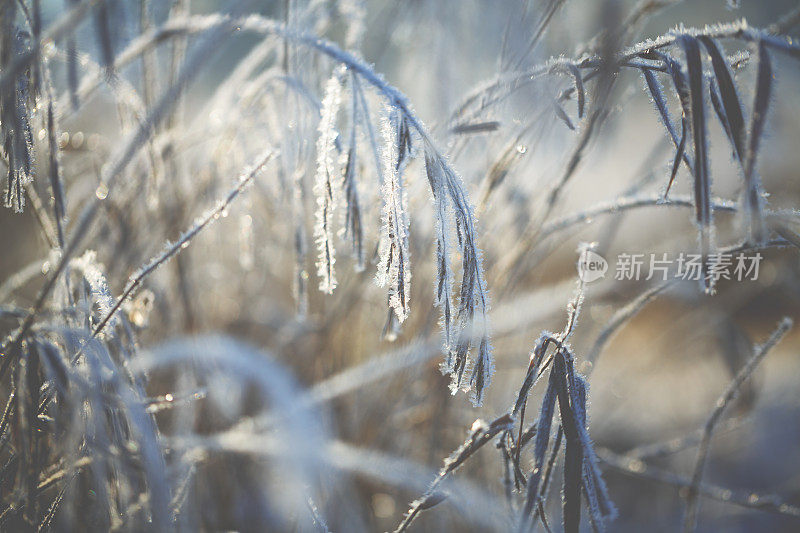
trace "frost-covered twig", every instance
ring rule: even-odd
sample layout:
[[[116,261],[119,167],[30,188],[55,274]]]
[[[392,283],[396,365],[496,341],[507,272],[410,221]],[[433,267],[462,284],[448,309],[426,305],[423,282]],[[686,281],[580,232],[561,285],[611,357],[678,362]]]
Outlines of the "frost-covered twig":
[[[220,218],[230,205],[247,187],[275,154],[272,149],[268,149],[266,153],[256,158],[256,163],[241,174],[236,185],[224,198],[217,202],[217,205],[198,218],[190,228],[184,232],[176,242],[167,244],[162,252],[150,260],[131,276],[121,295],[93,330],[92,337],[97,336],[106,326],[127,299],[141,284],[145,278],[160,266],[189,245],[192,239],[205,228]]]
[[[740,370],[717,401],[715,406],[704,427],[702,439],[700,443],[696,460],[688,489],[686,513],[684,517],[683,528],[686,532],[695,530],[699,506],[699,487],[702,482],[703,473],[710,446],[711,438],[715,428],[730,403],[734,398],[742,384],[750,377],[755,369],[767,354],[785,335],[791,329],[793,322],[789,317],[784,317],[769,338],[761,345],[756,348],[753,354],[747,362]]]
[[[337,285],[334,271],[335,255],[333,240],[333,212],[341,194],[340,180],[336,174],[334,150],[337,138],[336,121],[341,101],[341,95],[344,72],[337,68],[327,83],[321,109],[321,117],[318,129],[317,154],[317,169],[314,189],[317,205],[314,233],[318,248],[317,268],[320,279],[320,291],[331,294]]]
[[[451,454],[445,461],[437,476],[423,496],[413,501],[408,511],[401,522],[395,530],[395,533],[405,532],[418,514],[423,510],[428,509],[436,505],[446,498],[446,494],[436,491],[445,478],[463,464],[468,458],[500,432],[508,429],[513,426],[513,419],[508,413],[489,423],[479,419],[473,425],[469,436],[460,447]]]
[[[800,518],[800,507],[783,502],[771,495],[767,495],[749,491],[745,494],[738,493],[730,489],[705,483],[701,483],[697,488],[699,494],[723,503],[727,503],[745,508]],[[638,459],[632,459],[605,449],[598,449],[598,457],[603,463],[630,476],[648,480],[686,490],[693,483],[690,479],[650,465]]]
[[[606,202],[596,204],[583,211],[561,217],[545,224],[540,233],[540,238],[543,239],[549,236],[574,226],[591,222],[599,215],[622,213],[631,210],[647,207],[693,207],[693,202],[691,196],[671,196],[665,201],[661,195],[653,196],[638,196],[622,197]],[[714,198],[711,203],[713,211],[736,212],[738,208],[737,203],[718,198]]]
[[[605,346],[617,331],[622,326],[662,292],[677,280],[671,279],[654,286],[640,295],[629,303],[615,312],[611,318],[606,324],[598,335],[592,347],[587,354],[586,361],[594,365],[602,352]]]
[[[628,450],[624,456],[643,461],[659,458],[673,454],[699,444],[703,437],[704,429],[698,429],[687,435],[665,441],[642,445]],[[716,432],[721,432],[726,433],[741,428],[750,417],[742,417],[738,418],[732,418],[719,423]]]
[[[412,158],[413,142],[407,121],[400,113],[390,109],[388,116],[383,118],[382,128],[383,144],[382,165],[383,169],[382,206],[382,227],[378,253],[380,258],[376,277],[379,286],[389,286],[389,306],[394,312],[398,321],[402,324],[408,316],[410,305],[410,290],[411,272],[410,265],[408,200],[403,178],[408,161]]]

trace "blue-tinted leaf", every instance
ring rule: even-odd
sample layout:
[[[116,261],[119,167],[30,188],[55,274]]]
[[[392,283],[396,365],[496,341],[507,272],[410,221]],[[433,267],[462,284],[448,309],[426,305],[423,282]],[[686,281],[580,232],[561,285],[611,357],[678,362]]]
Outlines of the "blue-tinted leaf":
[[[770,57],[765,44],[762,40],[759,44],[759,57],[756,90],[751,121],[750,134],[745,166],[745,173],[746,191],[745,204],[750,220],[751,239],[757,242],[763,242],[766,238],[761,205],[760,183],[755,168],[758,151],[766,120],[772,89],[772,67]]]
[[[694,185],[695,217],[700,230],[701,251],[703,255],[703,266],[711,250],[711,212],[707,136],[704,97],[702,63],[697,39],[688,35],[682,35],[678,40],[686,55],[691,113],[692,134],[694,146]],[[706,290],[711,290],[710,286],[706,283]]]
[[[719,89],[719,94],[724,112],[732,143],[740,162],[744,159],[745,134],[744,119],[741,105],[727,61],[716,42],[706,36],[701,36],[697,39],[702,43],[709,53]]]

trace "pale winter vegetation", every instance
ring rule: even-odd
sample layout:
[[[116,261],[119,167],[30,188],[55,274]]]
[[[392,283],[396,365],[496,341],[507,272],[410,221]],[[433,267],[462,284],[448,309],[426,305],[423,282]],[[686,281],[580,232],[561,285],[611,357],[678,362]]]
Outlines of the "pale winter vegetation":
[[[800,227],[797,136],[800,132],[800,9],[795,2],[502,0],[318,0],[248,1],[0,0],[0,164],[6,174],[0,243],[0,531],[448,531],[793,531],[800,527],[800,343],[791,326],[798,313]],[[607,259],[605,276],[589,279],[575,270],[577,257]]]

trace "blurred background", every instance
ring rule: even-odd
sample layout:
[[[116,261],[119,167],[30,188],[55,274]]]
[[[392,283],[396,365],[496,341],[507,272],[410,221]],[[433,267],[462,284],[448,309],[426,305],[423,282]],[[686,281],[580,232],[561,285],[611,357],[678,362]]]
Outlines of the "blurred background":
[[[638,71],[626,68],[616,76],[603,119],[590,134],[573,173],[552,210],[546,204],[550,187],[559,180],[586,131],[574,98],[552,103],[575,83],[570,73],[537,77],[497,101],[471,106],[466,116],[453,113],[475,89],[505,73],[529,71],[555,57],[580,58],[613,30],[625,47],[685,27],[746,19],[751,27],[765,28],[798,7],[796,1],[743,2],[735,9],[722,0],[660,2],[492,1],[458,0],[358,1],[289,0],[251,3],[246,9],[331,40],[353,52],[404,93],[464,181],[478,218],[477,234],[492,302],[491,321],[496,371],[484,405],[475,409],[464,394],[449,395],[449,378],[441,374],[439,310],[434,307],[435,213],[420,157],[405,172],[411,223],[411,316],[397,331],[387,317],[386,292],[374,284],[380,215],[380,191],[372,160],[365,155],[358,165],[367,268],[359,272],[342,239],[336,266],[339,285],[331,296],[318,292],[313,235],[316,111],[334,64],[306,47],[241,31],[221,42],[175,108],[109,194],[83,248],[95,250],[113,295],[121,293],[129,277],[230,189],[239,173],[269,145],[280,152],[245,194],[175,258],[149,277],[123,310],[143,351],[180,337],[222,332],[267,352],[306,389],[370,361],[390,369],[393,357],[414,359],[316,405],[328,437],[386,461],[384,476],[349,470],[315,502],[331,529],[392,530],[420,491],[391,477],[420,475],[423,488],[448,455],[462,443],[476,418],[492,420],[510,409],[525,375],[532,346],[542,331],[562,331],[576,285],[578,246],[587,241],[612,265],[604,279],[586,285],[584,305],[571,341],[579,371],[590,375],[590,433],[605,463],[603,472],[620,515],[609,527],[615,531],[671,531],[680,528],[686,497],[676,485],[643,476],[640,462],[688,480],[697,455],[697,436],[730,380],[783,316],[799,319],[798,250],[786,247],[765,249],[757,281],[721,281],[715,295],[705,295],[695,281],[671,284],[618,329],[592,363],[585,359],[616,312],[655,286],[654,280],[615,281],[614,262],[619,253],[697,253],[692,206],[647,205],[601,213],[558,229],[558,221],[624,197],[658,198],[669,180],[674,150]],[[800,506],[800,332],[793,329],[746,382],[714,437],[703,481],[742,497],[771,495],[789,505]],[[64,56],[57,48],[50,59],[53,87],[59,103],[59,144],[69,224],[96,194],[102,167],[170,82],[179,42],[191,57],[196,37],[166,40],[149,55],[155,95],[147,95],[140,57],[101,80],[74,111],[69,107]],[[758,166],[770,209],[795,213],[799,200],[800,69],[796,58],[772,52],[774,85]],[[21,214],[0,209],[0,288],[4,304],[30,308],[51,264],[48,222],[32,207]],[[186,9],[195,16],[225,10],[227,2],[113,2],[117,54],[141,33]],[[797,531],[800,519],[703,497],[699,531]],[[712,197],[733,202],[739,200],[743,181],[717,117],[709,120]],[[503,501],[502,459],[490,444],[467,462],[455,477]],[[484,530],[457,501],[446,502],[419,516],[412,531]],[[234,382],[223,395],[239,398],[229,413],[202,404],[192,423],[198,433],[228,427],[249,411]],[[720,247],[738,245],[745,235],[739,214],[715,212],[716,238]],[[75,34],[84,74],[102,59],[87,19]],[[755,54],[734,71],[748,119],[755,90]],[[209,480],[220,479],[217,497],[235,499],[246,484],[210,466]],[[204,527],[247,528],[247,506],[225,518],[209,518]],[[174,391],[177,376],[157,372],[147,386],[153,397]],[[669,195],[690,199],[693,177],[682,166]],[[61,2],[42,1],[44,28],[64,11]],[[560,529],[558,493],[555,486],[547,508],[553,530]],[[29,187],[46,206],[51,196],[47,179],[36,179]],[[742,40],[724,40],[727,54],[756,50]],[[379,131],[380,97],[370,92],[375,130]],[[178,422],[167,412],[157,418],[167,435]],[[541,384],[531,392],[530,413],[536,413],[543,390]],[[587,83],[587,109],[593,108],[595,86]],[[670,108],[677,121],[679,102],[669,89]],[[645,17],[626,18],[652,3]],[[800,37],[800,23],[786,31]],[[303,90],[291,89],[280,72]],[[362,155],[370,150],[361,132]]]

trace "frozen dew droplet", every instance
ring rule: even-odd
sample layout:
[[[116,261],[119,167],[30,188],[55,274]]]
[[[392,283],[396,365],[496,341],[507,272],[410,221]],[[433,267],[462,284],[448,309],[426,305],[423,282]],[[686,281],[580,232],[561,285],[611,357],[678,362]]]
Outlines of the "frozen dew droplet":
[[[107,198],[108,194],[108,188],[106,184],[105,183],[101,183],[97,188],[95,192],[96,197],[100,200],[103,200]]]
[[[42,47],[42,51],[43,55],[47,58],[52,58],[55,54],[55,45],[52,39],[46,39],[43,43]]]

